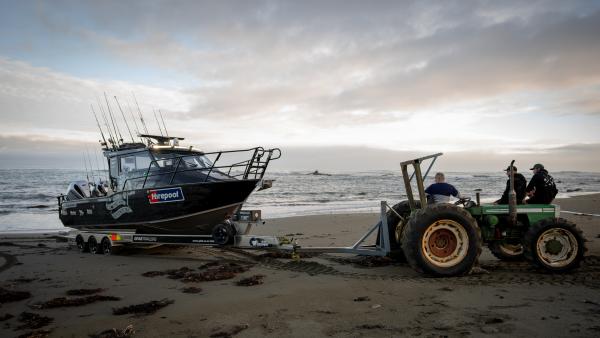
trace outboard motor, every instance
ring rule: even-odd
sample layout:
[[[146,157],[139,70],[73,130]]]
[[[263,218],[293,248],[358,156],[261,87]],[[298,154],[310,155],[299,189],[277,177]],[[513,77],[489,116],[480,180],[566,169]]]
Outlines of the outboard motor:
[[[97,178],[95,184],[95,190],[97,195],[100,196],[106,196],[108,193],[108,189],[107,191],[108,184],[100,178]]]
[[[90,196],[90,192],[87,181],[77,181],[70,183],[70,184],[67,190],[66,196],[66,200],[70,201],[71,200],[76,200],[86,198]]]

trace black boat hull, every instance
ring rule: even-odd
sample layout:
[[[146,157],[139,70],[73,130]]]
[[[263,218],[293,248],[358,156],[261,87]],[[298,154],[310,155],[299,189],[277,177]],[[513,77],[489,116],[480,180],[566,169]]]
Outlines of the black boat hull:
[[[167,234],[210,235],[214,226],[224,221],[233,215],[255,188],[259,179],[247,179],[185,184],[163,187],[156,189],[142,189],[119,192],[107,197],[89,198],[72,201],[64,201],[59,208],[60,218],[64,226],[86,231],[99,231],[103,232],[118,231],[132,231],[145,234]]]

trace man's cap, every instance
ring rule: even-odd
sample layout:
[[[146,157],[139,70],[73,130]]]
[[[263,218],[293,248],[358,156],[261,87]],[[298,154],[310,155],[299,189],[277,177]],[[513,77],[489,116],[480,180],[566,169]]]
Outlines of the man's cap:
[[[536,164],[531,168],[530,169],[530,170],[539,169],[544,169],[544,166],[542,164],[538,163]]]
[[[510,165],[503,171],[510,171],[511,167]],[[517,168],[516,166],[512,166],[514,172],[517,172]]]

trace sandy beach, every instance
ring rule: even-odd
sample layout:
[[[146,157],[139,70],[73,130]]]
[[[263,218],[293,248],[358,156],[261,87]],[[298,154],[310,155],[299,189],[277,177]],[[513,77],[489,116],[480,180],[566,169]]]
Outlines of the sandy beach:
[[[0,286],[2,290],[0,313],[0,337],[16,337],[34,332],[51,337],[124,336],[132,332],[139,337],[337,337],[463,336],[526,337],[532,336],[587,337],[600,335],[600,217],[565,213],[561,216],[572,221],[582,229],[587,240],[586,260],[580,269],[567,275],[548,275],[534,270],[526,263],[505,263],[495,259],[486,248],[481,255],[479,272],[464,277],[437,279],[420,276],[406,265],[379,259],[371,260],[345,255],[320,255],[299,261],[261,256],[261,252],[248,252],[207,247],[163,247],[125,250],[118,254],[107,256],[80,253],[65,243],[47,239],[3,239],[0,245]],[[350,245],[379,218],[377,214],[332,214],[267,220],[265,224],[252,229],[254,234],[293,235],[303,246]],[[566,211],[600,215],[600,193],[555,201]],[[255,278],[241,284],[263,283],[247,286],[237,283],[249,277]],[[125,307],[156,301],[144,307]]]

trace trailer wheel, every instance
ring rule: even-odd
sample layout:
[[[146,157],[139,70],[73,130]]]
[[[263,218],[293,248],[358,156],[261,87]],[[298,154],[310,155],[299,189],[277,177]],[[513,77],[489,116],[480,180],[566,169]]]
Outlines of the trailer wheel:
[[[111,242],[108,237],[104,237],[101,242],[100,249],[101,249],[101,253],[105,255],[110,255],[112,251],[112,247]]]
[[[491,242],[488,246],[492,254],[497,258],[503,261],[520,261],[524,260],[523,248],[522,244],[512,243],[506,243],[508,242],[501,240]]]
[[[97,241],[94,236],[90,236],[87,243],[89,248],[89,252],[93,254],[97,254],[98,252],[98,245]]]
[[[409,221],[402,238],[402,248],[409,263],[416,271],[435,276],[455,276],[464,274],[469,272],[477,261],[480,254],[482,241],[480,231],[473,217],[462,208],[446,203],[431,205],[417,211]]]
[[[561,218],[542,220],[531,226],[525,234],[524,239],[524,252],[526,259],[536,266],[551,272],[560,273],[569,271],[578,267],[583,259],[586,250],[585,245],[585,240],[581,230],[573,223]]]
[[[212,235],[214,242],[218,245],[224,245],[233,244],[235,233],[235,231],[232,225],[228,223],[220,223],[213,228]]]
[[[83,253],[88,252],[89,250],[89,244],[84,241],[83,236],[79,235],[77,235],[76,238],[76,245],[79,251]]]

